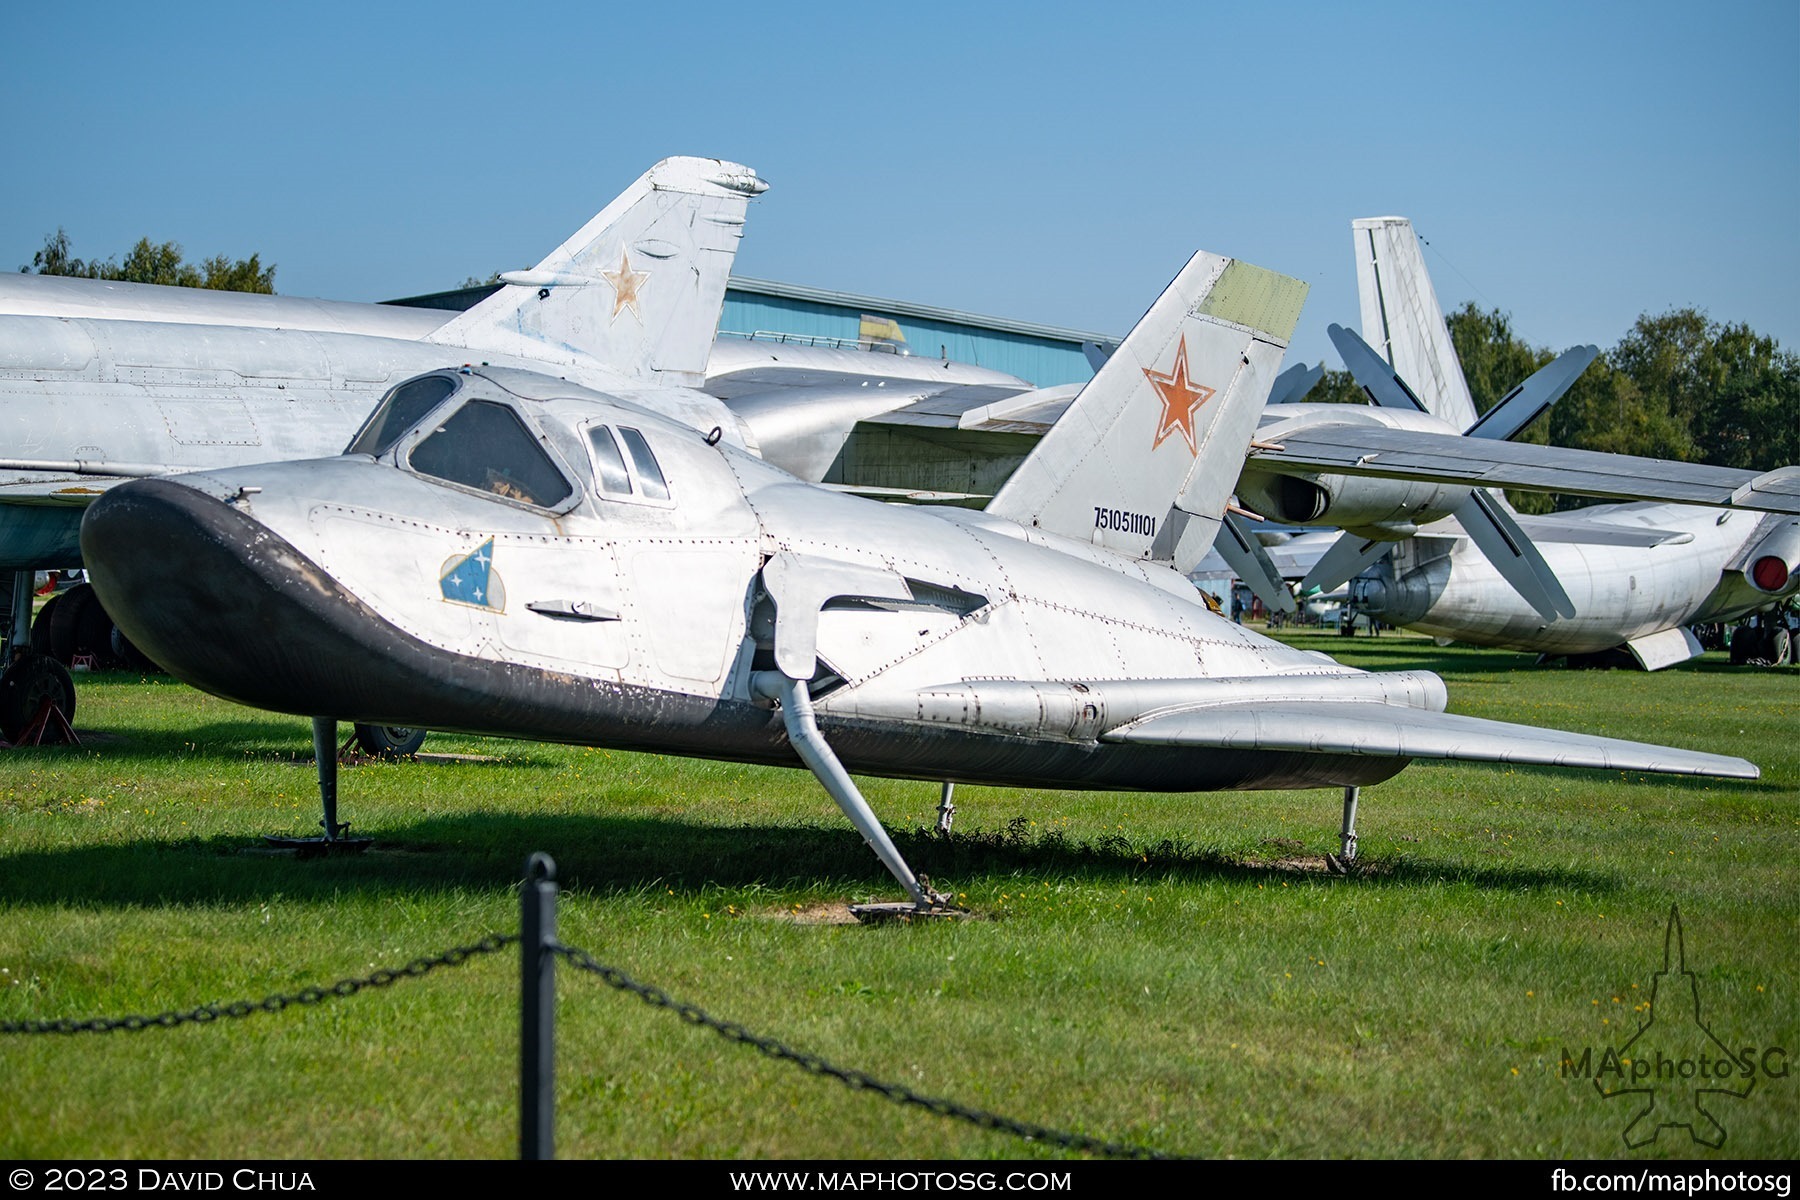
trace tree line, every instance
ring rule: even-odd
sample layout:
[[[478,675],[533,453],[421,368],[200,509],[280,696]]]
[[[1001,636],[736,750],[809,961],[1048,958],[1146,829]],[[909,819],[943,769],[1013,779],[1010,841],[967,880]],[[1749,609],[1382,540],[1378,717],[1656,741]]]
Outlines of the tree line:
[[[1615,346],[1603,352],[1547,414],[1519,435],[1521,441],[1759,471],[1800,463],[1800,356],[1742,324],[1717,323],[1693,308],[1681,308],[1658,315],[1644,314]],[[1478,412],[1485,412],[1515,386],[1555,357],[1555,351],[1532,346],[1514,332],[1507,313],[1481,309],[1470,302],[1447,317],[1451,337]],[[1347,370],[1329,370],[1307,399],[1329,402],[1367,402]],[[1594,502],[1585,498],[1508,493],[1520,511],[1541,512]]]
[[[180,244],[170,241],[157,244],[142,237],[120,262],[112,258],[85,260],[72,255],[67,231],[60,227],[19,271],[27,273],[268,294],[274,294],[275,265],[262,266],[259,254],[235,260],[221,254],[196,263],[185,262]]]

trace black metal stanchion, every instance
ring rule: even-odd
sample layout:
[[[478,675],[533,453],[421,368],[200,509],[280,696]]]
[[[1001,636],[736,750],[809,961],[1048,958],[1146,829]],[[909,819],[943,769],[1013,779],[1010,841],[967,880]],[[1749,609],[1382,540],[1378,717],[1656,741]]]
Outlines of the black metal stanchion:
[[[555,863],[548,855],[538,851],[528,858],[521,894],[521,973],[520,1160],[535,1161],[554,1159],[554,979],[555,955],[551,949],[556,939],[556,902]]]

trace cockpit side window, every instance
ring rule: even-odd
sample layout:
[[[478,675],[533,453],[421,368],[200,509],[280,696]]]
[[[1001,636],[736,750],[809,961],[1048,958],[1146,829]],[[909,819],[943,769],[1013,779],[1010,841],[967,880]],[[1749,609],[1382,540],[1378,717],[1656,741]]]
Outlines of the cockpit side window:
[[[409,459],[412,468],[422,474],[544,508],[554,507],[568,498],[574,490],[518,416],[506,405],[483,401],[471,401],[452,413],[441,426],[412,449]]]
[[[630,478],[622,455],[609,427],[604,425],[593,425],[588,427],[587,432],[597,476],[602,490],[605,494],[629,497],[632,493]]]
[[[456,379],[441,375],[431,375],[405,381],[391,390],[345,452],[378,456],[384,453],[411,427],[457,389]]]
[[[634,465],[640,490],[646,498],[656,500],[670,500],[670,493],[664,477],[646,440],[638,429],[621,426],[618,431],[625,444]]]

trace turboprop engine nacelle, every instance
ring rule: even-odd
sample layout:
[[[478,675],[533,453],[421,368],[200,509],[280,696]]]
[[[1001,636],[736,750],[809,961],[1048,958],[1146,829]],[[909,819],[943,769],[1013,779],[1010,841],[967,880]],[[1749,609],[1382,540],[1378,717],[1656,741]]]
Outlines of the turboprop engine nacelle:
[[[1238,503],[1264,517],[1290,525],[1329,524],[1387,541],[1410,536],[1420,526],[1450,515],[1469,497],[1470,487],[1362,476],[1285,474],[1245,468],[1238,482]]]
[[[1764,593],[1774,595],[1786,593],[1795,589],[1800,572],[1800,517],[1782,521],[1756,543],[1745,559],[1744,574],[1751,586]]]

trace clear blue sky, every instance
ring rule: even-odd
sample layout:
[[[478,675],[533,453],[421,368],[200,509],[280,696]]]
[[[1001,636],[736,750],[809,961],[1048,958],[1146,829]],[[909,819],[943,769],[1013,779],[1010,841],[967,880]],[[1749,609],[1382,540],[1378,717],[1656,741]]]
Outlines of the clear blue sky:
[[[737,260],[739,273],[1122,334],[1194,249],[1209,248],[1310,280],[1314,287],[1293,353],[1336,363],[1323,327],[1358,321],[1348,221],[1392,212],[1415,219],[1442,300],[1500,308],[1537,345],[1614,344],[1639,314],[1690,304],[1800,347],[1800,10],[1797,0],[1608,3],[1096,4],[355,4],[10,4],[0,11],[0,269],[22,265],[59,224],[83,258],[122,254],[139,236],[180,242],[190,257],[261,252],[283,293],[368,301],[456,285],[466,276],[531,265],[659,157],[686,153],[738,159],[770,180]]]

